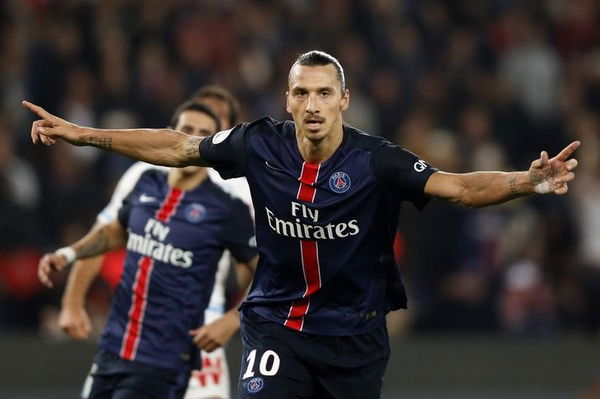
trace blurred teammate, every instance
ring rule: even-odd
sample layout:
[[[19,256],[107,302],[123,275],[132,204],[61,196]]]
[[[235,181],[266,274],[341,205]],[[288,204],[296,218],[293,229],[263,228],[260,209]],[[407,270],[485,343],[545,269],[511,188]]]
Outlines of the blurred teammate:
[[[211,351],[218,347],[202,324],[217,272],[217,265],[224,249],[229,249],[237,259],[249,266],[253,266],[255,253],[252,221],[248,208],[242,201],[231,196],[211,181],[205,168],[193,166],[181,169],[161,170],[152,169],[141,173],[118,211],[118,218],[98,225],[85,237],[71,246],[45,256],[40,263],[39,272],[41,281],[50,286],[49,274],[78,258],[85,258],[127,244],[127,255],[120,283],[116,290],[112,308],[99,348],[84,397],[97,398],[127,398],[131,397],[182,398],[187,384],[190,370],[199,365],[200,357],[195,345]],[[191,101],[178,108],[172,122],[175,129],[197,136],[213,134],[219,126],[219,120],[207,106]],[[237,330],[239,317],[235,309],[206,327],[230,334]],[[220,393],[213,391],[211,396],[201,397],[219,397]]]
[[[438,171],[412,153],[377,136],[371,136],[342,123],[342,112],[348,108],[350,96],[341,66],[335,58],[323,52],[313,51],[300,55],[289,72],[286,108],[294,120],[279,122],[267,117],[203,139],[172,131],[139,129],[126,131],[85,128],[67,122],[30,103],[23,104],[43,119],[32,123],[32,141],[50,144],[58,137],[76,145],[91,145],[155,163],[174,166],[211,165],[225,177],[246,176],[251,189],[255,212],[257,242],[260,255],[259,265],[248,298],[241,308],[244,351],[238,387],[239,398],[379,398],[381,393],[382,379],[390,353],[384,315],[390,310],[406,307],[405,291],[393,258],[393,240],[402,201],[409,201],[422,209],[432,197],[471,207],[491,205],[534,193],[565,194],[578,161],[569,158],[580,142],[572,143],[551,160],[544,150],[525,172],[480,172],[457,174]]]
[[[202,352],[203,367],[199,370],[193,370],[189,383],[186,399],[228,399],[230,395],[230,382],[228,366],[223,346],[240,326],[229,319],[230,324],[220,321],[213,325],[225,312],[225,286],[232,262],[227,250],[221,259],[215,280],[215,284],[209,305],[205,313],[205,326],[200,333],[205,335],[203,342],[215,348],[212,352]],[[70,272],[66,288],[63,295],[59,321],[60,328],[71,337],[77,339],[87,338],[91,329],[91,324],[85,308],[86,296],[92,282],[100,272],[103,260],[103,255],[75,262]],[[239,119],[239,104],[230,92],[219,86],[212,85],[200,88],[192,96],[192,100],[209,106],[218,115],[221,129],[230,129]],[[168,169],[143,162],[137,162],[127,170],[117,184],[109,204],[98,214],[96,226],[112,222],[116,219],[123,201],[132,190],[135,183],[144,172],[151,169]],[[226,191],[239,198],[252,208],[249,190],[245,178],[223,180],[214,169],[208,169],[209,178]],[[245,266],[234,263],[237,278],[241,291],[246,291],[251,279],[251,274]],[[178,121],[171,120],[171,126],[175,126]]]

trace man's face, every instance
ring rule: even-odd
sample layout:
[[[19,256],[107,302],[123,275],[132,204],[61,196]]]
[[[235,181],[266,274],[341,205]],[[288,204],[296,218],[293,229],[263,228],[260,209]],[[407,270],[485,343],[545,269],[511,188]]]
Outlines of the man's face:
[[[186,110],[181,113],[177,121],[177,125],[173,128],[189,135],[204,137],[216,133],[216,123],[210,116],[202,112],[191,110]]]
[[[229,119],[231,114],[231,110],[229,104],[225,101],[219,98],[215,97],[204,97],[197,101],[211,108],[215,112],[219,119],[221,126],[221,130],[227,130],[233,127],[230,123]]]
[[[347,109],[349,102],[349,93],[346,89],[343,93],[338,79],[335,67],[330,64],[322,66],[309,66],[295,65],[290,72],[288,90],[286,94],[286,108],[293,118],[299,135],[313,141],[320,141],[329,135],[333,128],[340,126],[342,121],[341,112]]]
[[[180,114],[177,123],[174,129],[193,136],[205,137],[215,133],[217,127],[215,121],[208,115],[202,112],[192,110],[188,110]],[[194,166],[189,166],[181,169],[184,173],[189,174],[194,173],[203,168]]]

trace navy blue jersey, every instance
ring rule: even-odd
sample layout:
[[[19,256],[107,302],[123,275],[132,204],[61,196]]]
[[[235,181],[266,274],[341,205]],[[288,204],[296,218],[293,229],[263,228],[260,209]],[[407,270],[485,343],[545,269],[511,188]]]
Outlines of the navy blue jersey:
[[[253,225],[248,208],[243,202],[230,196],[208,179],[190,191],[168,187],[168,171],[151,170],[142,174],[131,193],[124,202],[117,217],[128,234],[126,258],[122,276],[115,293],[109,318],[99,346],[124,358],[162,367],[181,368],[196,366],[198,353],[188,331],[202,325],[204,313],[210,298],[218,262],[224,249],[228,249],[239,262],[247,262],[256,255]]]
[[[200,157],[226,177],[247,176],[255,209],[256,235],[260,257],[252,288],[242,309],[249,307],[268,320],[279,322],[293,329],[321,335],[350,335],[366,333],[381,325],[388,310],[405,306],[405,295],[393,256],[393,244],[401,202],[409,200],[419,207],[425,206],[428,200],[423,191],[428,178],[435,170],[410,152],[382,138],[370,135],[344,125],[342,144],[326,162],[318,164],[305,162],[298,149],[293,121],[278,122],[268,117],[249,124],[242,124],[232,130],[220,132],[200,144]]]

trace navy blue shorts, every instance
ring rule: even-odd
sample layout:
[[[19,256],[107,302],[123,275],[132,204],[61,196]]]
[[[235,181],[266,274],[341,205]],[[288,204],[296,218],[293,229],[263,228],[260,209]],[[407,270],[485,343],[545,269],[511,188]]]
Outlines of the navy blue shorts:
[[[380,398],[383,381],[383,376],[390,354],[389,341],[385,325],[365,334],[353,336],[326,336],[303,333],[292,330],[280,324],[265,320],[250,309],[244,309],[242,313],[242,327],[241,331],[243,346],[242,364],[238,384],[238,399],[280,399],[284,398],[309,399],[376,399]]]
[[[89,392],[82,392],[82,397],[89,399],[140,399],[144,398],[153,399],[179,399],[184,396],[188,381],[189,373],[150,365],[134,361],[127,361],[112,353],[99,349],[96,354],[93,367],[90,373],[90,381]]]

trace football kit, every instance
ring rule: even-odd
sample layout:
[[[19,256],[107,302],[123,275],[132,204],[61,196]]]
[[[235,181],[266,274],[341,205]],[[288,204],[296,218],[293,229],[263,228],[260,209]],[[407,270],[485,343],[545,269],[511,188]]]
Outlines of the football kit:
[[[293,122],[263,118],[219,133],[201,142],[199,151],[202,160],[218,171],[225,178],[243,176],[247,178],[255,208],[256,237],[260,255],[258,267],[247,300],[241,305],[244,351],[239,386],[239,397],[281,397],[309,384],[303,382],[301,367],[312,367],[302,358],[307,352],[320,353],[312,344],[291,346],[281,334],[294,333],[301,337],[348,337],[340,347],[361,348],[365,342],[373,341],[376,367],[382,375],[374,375],[369,384],[379,386],[389,351],[385,329],[385,313],[406,306],[406,295],[393,255],[393,244],[402,201],[409,201],[421,209],[429,201],[423,190],[427,180],[436,170],[410,152],[382,138],[369,135],[349,126],[343,126],[343,139],[338,149],[323,163],[305,163],[299,151]],[[339,383],[346,388],[332,396],[357,397],[359,380],[353,384]],[[277,336],[267,343],[260,339],[258,325]],[[341,359],[338,365],[324,358],[321,363],[341,367],[348,358],[338,353],[330,357]],[[318,381],[314,392],[325,392],[324,383]],[[280,334],[275,334],[274,324],[285,327]],[[366,365],[358,359],[356,369]],[[269,349],[269,344],[282,350]],[[328,356],[324,345],[323,356]],[[290,381],[286,389],[284,380]]]

